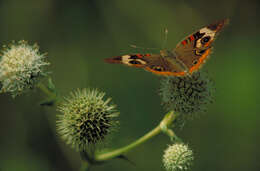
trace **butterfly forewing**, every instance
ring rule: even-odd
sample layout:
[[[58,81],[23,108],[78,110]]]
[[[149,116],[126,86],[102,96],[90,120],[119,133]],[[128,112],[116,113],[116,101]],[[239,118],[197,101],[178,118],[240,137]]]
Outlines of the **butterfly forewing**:
[[[132,67],[135,67],[142,68],[153,73],[160,75],[168,75],[177,76],[184,75],[183,69],[173,60],[170,59],[166,57],[163,57],[159,54],[144,54],[146,55],[140,54],[133,54],[129,55],[126,55],[109,58],[105,59],[105,62],[109,63],[122,64]]]
[[[211,51],[212,46],[211,46],[215,39],[218,32],[228,23],[228,19],[224,19],[208,26],[204,27],[198,31],[190,35],[183,40],[183,41],[179,42],[174,50],[178,59],[182,61],[189,69],[189,73],[191,73],[199,69],[208,57]]]

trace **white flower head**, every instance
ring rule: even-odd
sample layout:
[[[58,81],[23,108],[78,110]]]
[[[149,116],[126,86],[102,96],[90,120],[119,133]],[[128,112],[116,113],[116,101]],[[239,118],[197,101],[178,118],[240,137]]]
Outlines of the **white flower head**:
[[[22,40],[18,42],[13,42],[7,46],[4,47],[1,53],[0,60],[0,93],[10,93],[14,97],[24,92],[29,89],[33,88],[36,83],[40,77],[46,75],[43,70],[43,67],[49,65],[49,63],[45,62],[46,54],[42,54],[39,52],[39,48],[37,44],[29,45],[26,41]]]
[[[192,150],[189,149],[187,145],[180,143],[175,143],[177,144],[170,145],[165,151],[163,157],[163,163],[167,171],[185,171],[189,169],[191,167],[193,159],[193,154]]]

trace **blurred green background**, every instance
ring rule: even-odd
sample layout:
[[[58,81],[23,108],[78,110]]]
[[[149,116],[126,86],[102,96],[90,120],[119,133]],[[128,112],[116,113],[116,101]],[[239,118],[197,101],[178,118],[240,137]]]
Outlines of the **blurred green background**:
[[[110,65],[103,62],[104,58],[136,52],[156,52],[158,51],[131,49],[130,44],[146,47],[161,47],[163,40],[163,29],[168,28],[169,32],[168,37],[167,48],[171,49],[184,37],[203,26],[227,17],[231,19],[230,25],[220,34],[215,44],[211,58],[202,69],[208,71],[215,82],[216,88],[216,96],[215,101],[209,108],[207,114],[193,121],[188,122],[183,130],[177,130],[178,135],[193,149],[195,156],[193,171],[209,170],[214,171],[260,171],[260,146],[259,126],[260,116],[259,67],[260,62],[259,53],[260,24],[259,19],[260,2],[256,0],[241,1],[237,0],[220,0],[216,1],[202,0],[191,1],[183,0],[126,0],[116,0],[104,1],[98,0],[72,1],[50,0],[1,0],[0,5],[0,40],[2,45],[6,44],[13,40],[25,39],[31,43],[38,42],[42,52],[48,52],[48,59],[51,63],[50,68],[55,85],[63,95],[77,88],[91,87],[106,91],[107,97],[111,96],[121,112],[120,119],[120,127],[117,132],[106,146],[108,148],[120,147],[133,141],[157,125],[165,112],[160,103],[160,99],[157,92],[160,84],[159,77],[139,69],[130,68],[118,65]],[[65,145],[53,131],[55,127],[56,111],[52,108],[45,108],[38,106],[43,97],[35,90],[34,92],[20,96],[14,99],[5,94],[0,94],[0,171],[16,171],[77,170],[80,166],[80,156],[69,147]],[[92,169],[96,171],[111,170],[134,170],[138,171],[149,170],[164,170],[161,160],[164,151],[170,143],[169,138],[164,135],[160,135],[131,151],[126,155],[137,165],[135,166],[121,160],[113,160]],[[60,147],[65,148],[67,156],[63,154]],[[47,118],[52,118],[50,127]]]

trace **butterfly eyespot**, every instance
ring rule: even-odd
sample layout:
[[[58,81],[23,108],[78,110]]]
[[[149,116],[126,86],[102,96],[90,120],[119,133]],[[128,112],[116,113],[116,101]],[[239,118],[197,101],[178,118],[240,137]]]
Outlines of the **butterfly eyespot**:
[[[195,52],[195,55],[199,56],[203,55],[206,51],[206,49],[205,50],[201,50],[200,51],[198,50],[193,51]]]
[[[193,63],[193,65],[196,65],[198,62],[198,60],[194,60]]]
[[[198,54],[202,54],[201,55],[205,53],[206,50],[202,50],[198,52],[200,53]]]
[[[141,64],[141,62],[134,60],[129,61],[130,64]]]
[[[210,36],[207,36],[201,39],[201,43],[203,44],[207,43],[210,39]]]
[[[198,50],[194,50],[195,55],[200,56],[201,56],[200,52]]]
[[[152,69],[158,71],[163,71],[163,68],[159,66],[153,66]]]

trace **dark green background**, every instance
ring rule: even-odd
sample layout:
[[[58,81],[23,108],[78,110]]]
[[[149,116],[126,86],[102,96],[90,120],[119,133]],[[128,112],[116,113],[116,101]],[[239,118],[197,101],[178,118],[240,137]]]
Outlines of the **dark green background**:
[[[214,171],[260,171],[259,131],[260,112],[259,71],[259,41],[260,35],[259,26],[259,18],[260,2],[256,0],[241,1],[237,0],[220,0],[216,1],[202,0],[191,1],[155,0],[109,0],[105,1],[97,0],[76,1],[40,0],[6,0],[0,2],[0,40],[2,45],[8,43],[12,40],[26,39],[31,43],[38,42],[42,52],[48,52],[48,59],[51,64],[50,68],[55,85],[63,95],[77,88],[92,87],[105,91],[117,105],[121,113],[120,118],[120,127],[117,132],[106,146],[108,148],[120,147],[133,141],[157,125],[165,112],[160,104],[160,99],[157,93],[159,86],[159,77],[139,69],[130,68],[117,65],[110,65],[103,62],[103,58],[137,52],[157,52],[149,50],[138,50],[129,48],[130,43],[145,47],[161,47],[163,40],[163,29],[167,27],[169,31],[167,48],[172,48],[184,37],[196,30],[219,19],[229,17],[231,21],[229,26],[220,34],[214,46],[215,50],[203,70],[208,71],[215,82],[217,91],[215,101],[209,108],[207,114],[187,124],[183,130],[177,130],[178,135],[193,149],[195,156],[193,171],[209,170]],[[43,108],[38,105],[42,98],[38,92],[34,92],[12,99],[9,95],[0,94],[0,171],[16,171],[77,170],[80,166],[80,155],[63,143],[53,130],[55,126],[55,119],[57,112],[52,108]],[[129,159],[136,163],[136,167],[121,160],[114,160],[103,165],[92,168],[97,171],[106,170],[116,171],[129,170],[164,170],[161,160],[165,148],[171,143],[166,135],[160,135],[128,153]],[[68,153],[64,156],[58,144]],[[51,118],[52,126],[48,124],[47,118]]]

